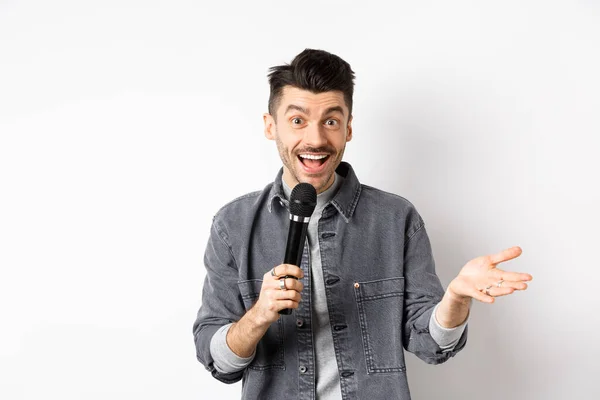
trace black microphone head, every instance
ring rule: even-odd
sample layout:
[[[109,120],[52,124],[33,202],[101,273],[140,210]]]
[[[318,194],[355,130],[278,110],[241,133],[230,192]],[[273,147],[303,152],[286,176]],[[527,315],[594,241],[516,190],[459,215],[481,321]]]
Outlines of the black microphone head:
[[[310,183],[298,183],[293,189],[290,196],[290,214],[301,217],[310,217],[315,209],[317,202],[317,195],[316,190]]]

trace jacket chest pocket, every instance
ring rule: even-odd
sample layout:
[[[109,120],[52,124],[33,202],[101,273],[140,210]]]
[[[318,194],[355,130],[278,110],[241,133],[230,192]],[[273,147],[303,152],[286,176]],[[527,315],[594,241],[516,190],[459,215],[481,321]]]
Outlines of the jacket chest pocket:
[[[405,366],[402,342],[404,290],[404,277],[399,277],[365,282],[355,282],[354,291],[357,304],[363,344],[368,373],[384,373],[405,371]]]
[[[276,322],[272,323],[265,334],[258,343],[255,356],[248,368],[257,370],[262,370],[274,368],[284,369],[283,337],[284,339],[282,319],[280,317]],[[262,284],[262,280],[256,279],[238,282],[238,286],[243,300],[246,311],[251,308],[258,299]]]

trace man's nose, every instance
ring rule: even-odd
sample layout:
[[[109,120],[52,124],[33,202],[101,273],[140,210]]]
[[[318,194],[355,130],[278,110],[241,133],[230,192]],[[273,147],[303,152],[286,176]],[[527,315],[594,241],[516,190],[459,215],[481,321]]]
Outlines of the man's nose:
[[[304,140],[304,144],[313,147],[320,147],[326,144],[326,138],[324,130],[320,123],[311,123],[305,130]]]

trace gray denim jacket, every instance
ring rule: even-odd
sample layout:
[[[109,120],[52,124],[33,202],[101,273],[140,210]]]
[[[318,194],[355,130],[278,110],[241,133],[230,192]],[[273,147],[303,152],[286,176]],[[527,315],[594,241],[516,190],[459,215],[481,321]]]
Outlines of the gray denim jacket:
[[[429,333],[429,322],[433,308],[442,298],[444,291],[436,274],[430,243],[422,219],[412,204],[402,197],[360,184],[350,164],[342,162],[336,171],[346,179],[330,204],[324,209],[318,225],[318,234],[329,314],[343,399],[410,399],[403,350],[408,350],[429,364],[443,363],[465,346],[468,327],[452,351],[443,352]],[[212,336],[223,325],[239,320],[258,298],[264,273],[282,262],[289,223],[288,204],[281,185],[282,168],[274,182],[261,191],[250,193],[227,204],[215,215],[204,259],[206,272],[201,305],[193,329],[197,358],[215,378],[226,383],[233,383],[243,379],[241,399],[315,399],[314,345],[312,339],[311,320],[309,250],[305,247],[301,264],[304,288],[299,308],[290,315],[283,315],[273,323],[259,343],[253,361],[245,370],[230,374],[220,373],[214,366],[209,349]]]

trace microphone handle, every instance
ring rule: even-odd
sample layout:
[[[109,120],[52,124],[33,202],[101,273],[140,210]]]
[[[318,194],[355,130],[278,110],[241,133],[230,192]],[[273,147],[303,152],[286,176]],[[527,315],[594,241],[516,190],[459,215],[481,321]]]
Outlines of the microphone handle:
[[[309,223],[306,222],[295,221],[291,218],[284,260],[284,264],[290,264],[300,266]],[[278,314],[289,315],[292,313],[292,309],[281,309]],[[297,279],[296,277],[287,275],[281,278],[292,278]]]

